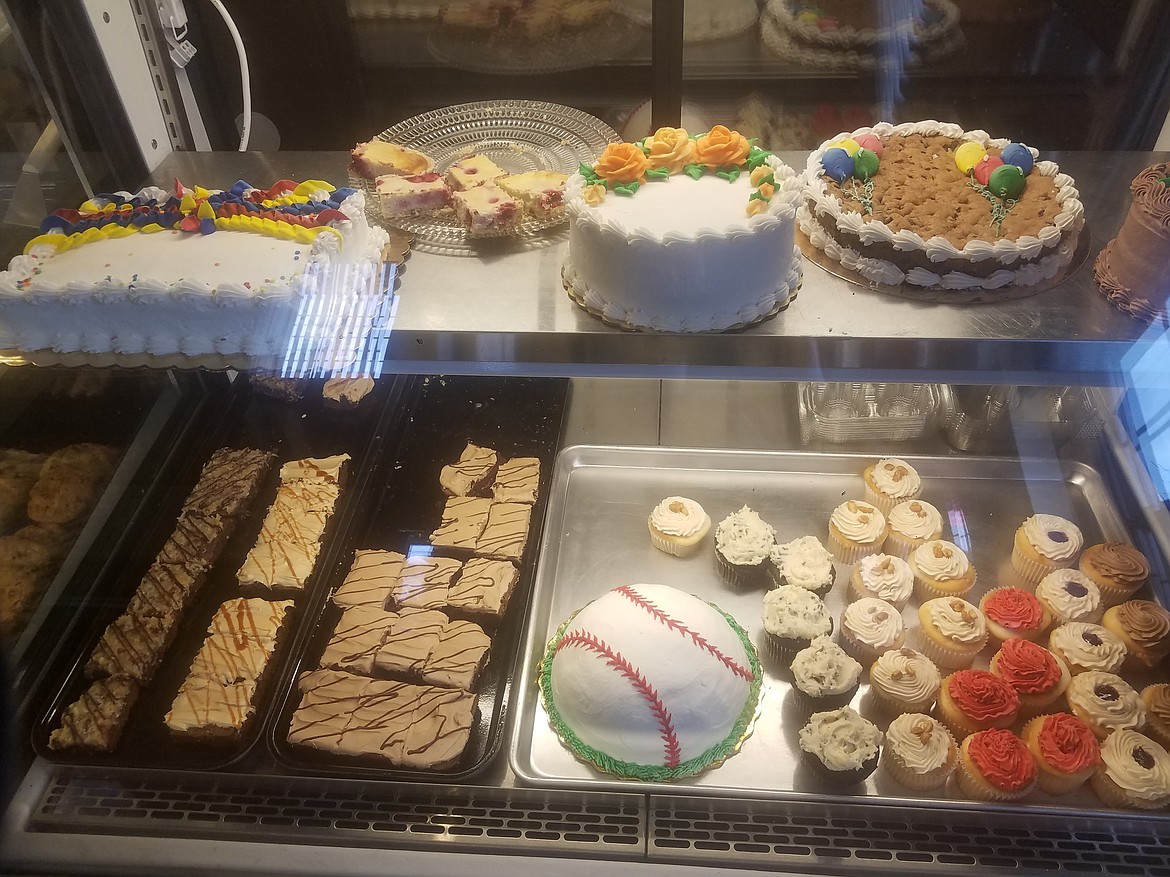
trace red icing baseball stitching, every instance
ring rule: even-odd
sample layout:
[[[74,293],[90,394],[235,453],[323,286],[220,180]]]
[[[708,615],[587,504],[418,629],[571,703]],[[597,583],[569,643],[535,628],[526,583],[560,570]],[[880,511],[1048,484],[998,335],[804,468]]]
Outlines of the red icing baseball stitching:
[[[652,602],[637,592],[632,586],[626,585],[614,589],[670,629],[690,638],[694,644],[715,657],[736,675],[749,681],[754,678],[750,669],[744,667],[723,653],[700,633],[692,630],[683,623],[671,617]]]
[[[665,750],[665,765],[671,768],[677,767],[681,759],[681,749],[673,724],[672,717],[656,691],[633,665],[618,652],[614,651],[594,635],[577,630],[566,633],[558,644],[556,649],[558,653],[568,645],[580,646],[605,658],[607,664],[620,672],[637,690],[648,704],[658,723]]]

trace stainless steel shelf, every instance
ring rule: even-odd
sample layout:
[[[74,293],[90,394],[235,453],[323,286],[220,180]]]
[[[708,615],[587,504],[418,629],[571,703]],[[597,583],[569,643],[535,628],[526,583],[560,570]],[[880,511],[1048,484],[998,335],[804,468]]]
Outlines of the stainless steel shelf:
[[[1141,167],[1170,156],[1147,153],[1070,152],[1050,156],[1078,181],[1091,238],[1087,261],[1059,287],[1028,298],[1000,304],[944,305],[902,300],[850,284],[806,262],[804,285],[796,302],[778,317],[739,333],[711,335],[641,334],[612,329],[574,306],[561,287],[560,270],[567,242],[564,230],[534,245],[499,239],[485,241],[469,255],[446,255],[416,247],[409,257],[400,285],[401,298],[384,366],[385,372],[766,379],[842,379],[864,368],[868,379],[900,380],[927,369],[939,380],[958,382],[1115,384],[1124,358],[1136,356],[1161,335],[1111,308],[1092,281],[1092,260],[1119,228],[1130,203],[1129,182]],[[157,168],[151,182],[167,186],[174,179],[228,187],[239,177],[264,185],[281,178],[345,179],[345,153],[174,153]],[[783,159],[799,169],[805,165],[805,153],[782,153]]]

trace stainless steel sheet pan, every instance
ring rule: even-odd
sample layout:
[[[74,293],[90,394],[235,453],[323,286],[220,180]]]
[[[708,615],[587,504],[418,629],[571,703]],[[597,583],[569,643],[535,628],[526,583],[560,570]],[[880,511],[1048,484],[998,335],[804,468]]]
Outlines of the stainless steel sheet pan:
[[[875,458],[858,455],[688,449],[574,446],[561,451],[553,477],[545,539],[537,571],[511,751],[513,768],[521,782],[587,789],[769,797],[840,795],[844,790],[827,788],[799,761],[798,731],[806,718],[793,703],[780,667],[760,648],[766,685],[760,715],[742,750],[719,767],[675,784],[642,784],[605,775],[576,760],[549,727],[535,681],[537,664],[557,626],[572,612],[612,588],[627,583],[665,583],[710,600],[734,616],[762,646],[761,606],[767,584],[739,592],[723,582],[716,570],[712,535],[694,557],[676,558],[652,548],[647,533],[646,516],[662,498],[677,493],[700,501],[715,523],[747,503],[775,527],[780,542],[811,534],[825,541],[828,515],[839,502],[864,496],[860,472]],[[924,478],[922,498],[938,507],[944,518],[944,536],[967,550],[979,576],[970,600],[975,602],[992,586],[1017,583],[1009,564],[1014,529],[1029,515],[1040,511],[1065,516],[1080,525],[1087,543],[1128,538],[1122,519],[1099,472],[1081,463],[966,457],[907,457]],[[936,801],[943,806],[981,806],[964,798],[953,779],[943,792],[920,796],[897,785],[880,769],[865,783],[843,793],[914,804]],[[1087,789],[1061,799],[1035,792],[1020,806],[1101,810],[1104,805]],[[838,563],[836,583],[825,600],[838,620],[845,605],[850,567]],[[874,709],[864,682],[852,705],[884,729],[890,719]],[[909,644],[915,644],[917,600],[904,609]],[[995,648],[987,648],[976,665],[985,667]]]

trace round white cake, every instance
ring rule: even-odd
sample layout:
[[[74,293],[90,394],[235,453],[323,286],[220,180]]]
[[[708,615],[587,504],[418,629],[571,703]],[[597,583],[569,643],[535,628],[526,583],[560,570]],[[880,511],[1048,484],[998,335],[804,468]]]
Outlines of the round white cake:
[[[664,584],[637,584],[615,588],[583,608],[560,626],[546,653],[539,678],[543,702],[553,728],[574,754],[605,772],[643,780],[669,780],[697,773],[732,756],[748,733],[760,698],[762,672],[756,652],[742,628],[715,606]]]
[[[611,181],[600,181],[581,172],[569,177],[565,197],[570,223],[569,249],[562,273],[566,288],[579,305],[607,321],[626,328],[674,332],[720,331],[745,326],[771,315],[786,306],[801,282],[801,256],[794,246],[796,211],[801,199],[802,179],[778,158],[752,147],[753,157],[726,168],[697,162],[671,169],[668,177],[637,181],[632,193]],[[654,155],[646,141],[622,146],[644,150],[654,164]],[[759,198],[761,173],[769,177],[766,198]],[[749,209],[753,199],[763,202]]]

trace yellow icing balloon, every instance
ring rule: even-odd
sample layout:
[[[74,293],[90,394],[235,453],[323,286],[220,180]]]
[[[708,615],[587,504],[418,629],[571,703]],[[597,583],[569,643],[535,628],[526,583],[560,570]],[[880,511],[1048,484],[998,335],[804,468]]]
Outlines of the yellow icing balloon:
[[[299,227],[295,227],[295,240],[300,243],[305,244],[311,244],[316,237],[318,229],[314,228]]]
[[[955,163],[962,174],[969,174],[974,167],[987,155],[986,149],[977,142],[969,141],[959,146],[955,152]]]
[[[797,17],[797,21],[804,23],[811,23],[815,24],[819,19],[819,16],[814,12],[810,10],[807,10],[800,13]]]
[[[24,249],[24,254],[28,255],[35,246],[48,244],[55,247],[58,253],[68,249],[68,236],[58,233],[45,233],[36,236],[28,241]]]
[[[336,229],[330,226],[322,226],[315,230],[322,234],[326,233],[333,234],[337,239],[339,244],[344,243],[341,233]]]
[[[846,138],[833,144],[833,146],[844,150],[851,156],[855,155],[857,151],[862,147],[853,138]]]

